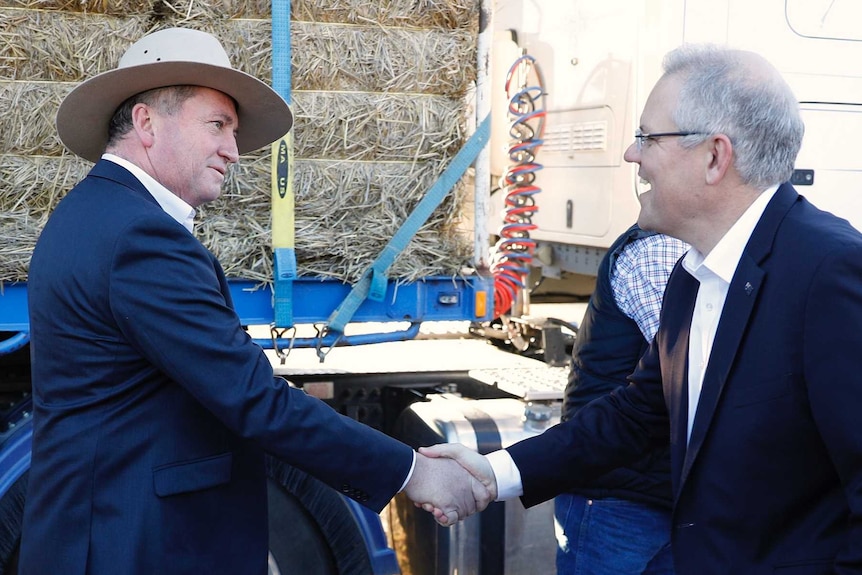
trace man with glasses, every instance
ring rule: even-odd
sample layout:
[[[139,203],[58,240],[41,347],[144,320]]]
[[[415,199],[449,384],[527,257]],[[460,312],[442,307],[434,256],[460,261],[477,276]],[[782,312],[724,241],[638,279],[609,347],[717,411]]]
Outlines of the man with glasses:
[[[640,227],[678,237],[693,246],[668,279],[659,330],[626,388],[583,407],[571,421],[485,457],[458,445],[436,446],[425,454],[455,457],[500,498],[520,497],[531,506],[670,443],[674,500],[672,545],[678,575],[774,574],[862,575],[862,428],[858,424],[862,395],[862,235],[846,221],[814,207],[788,183],[804,132],[797,99],[775,68],[753,53],[714,47],[683,46],[665,57],[664,72],[646,103],[637,140],[624,154],[651,188],[641,196]]]

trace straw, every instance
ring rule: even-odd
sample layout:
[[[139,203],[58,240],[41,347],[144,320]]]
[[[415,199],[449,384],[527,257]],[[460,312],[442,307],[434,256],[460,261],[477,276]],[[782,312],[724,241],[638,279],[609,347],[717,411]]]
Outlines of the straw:
[[[296,249],[300,274],[354,281],[378,254],[464,142],[468,111],[467,96],[476,79],[475,53],[479,0],[293,0],[291,28],[295,158],[293,172],[296,201]],[[268,0],[196,1],[0,0],[0,281],[26,281],[30,254],[43,224],[59,200],[92,166],[66,152],[56,135],[53,118],[63,97],[79,82],[114,67],[127,46],[151,30],[180,25],[205,30],[221,38],[234,66],[267,81],[271,80],[271,29]],[[272,270],[269,149],[243,156],[227,180],[222,198],[199,209],[195,233],[219,258],[229,276],[270,283]],[[456,275],[471,260],[472,240],[463,223],[469,219],[471,185],[461,181],[393,265],[390,274],[403,282],[433,275]]]

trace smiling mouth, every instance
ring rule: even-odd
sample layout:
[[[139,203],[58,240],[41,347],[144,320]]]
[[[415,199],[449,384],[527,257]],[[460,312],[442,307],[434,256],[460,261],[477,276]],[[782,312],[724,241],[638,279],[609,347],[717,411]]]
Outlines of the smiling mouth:
[[[638,196],[639,196],[651,191],[651,182],[643,177],[638,177],[637,184],[636,188]]]

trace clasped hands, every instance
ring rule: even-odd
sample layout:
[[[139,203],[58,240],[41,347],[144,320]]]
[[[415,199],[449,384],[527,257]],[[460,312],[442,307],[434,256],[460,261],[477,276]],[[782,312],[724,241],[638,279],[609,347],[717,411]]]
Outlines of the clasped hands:
[[[413,474],[404,491],[406,496],[417,506],[431,513],[440,525],[450,526],[474,513],[481,511],[496,499],[497,493],[496,479],[489,463],[484,456],[460,444],[440,444],[430,447],[421,447],[416,457],[416,463]]]

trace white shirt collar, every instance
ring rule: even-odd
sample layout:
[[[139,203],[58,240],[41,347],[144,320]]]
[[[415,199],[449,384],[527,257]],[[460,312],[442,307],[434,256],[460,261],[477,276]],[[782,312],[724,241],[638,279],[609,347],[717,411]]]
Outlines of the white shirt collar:
[[[195,210],[183,200],[162,185],[145,172],[141,168],[125,159],[110,153],[104,153],[101,158],[117,164],[125,168],[133,174],[144,186],[166,213],[186,228],[189,232],[193,233]]]
[[[746,246],[767,205],[778,189],[778,184],[763,191],[738,219],[719,241],[708,255],[704,257],[697,249],[691,248],[683,259],[682,265],[693,277],[698,277],[698,270],[703,265],[728,284],[730,283]]]

